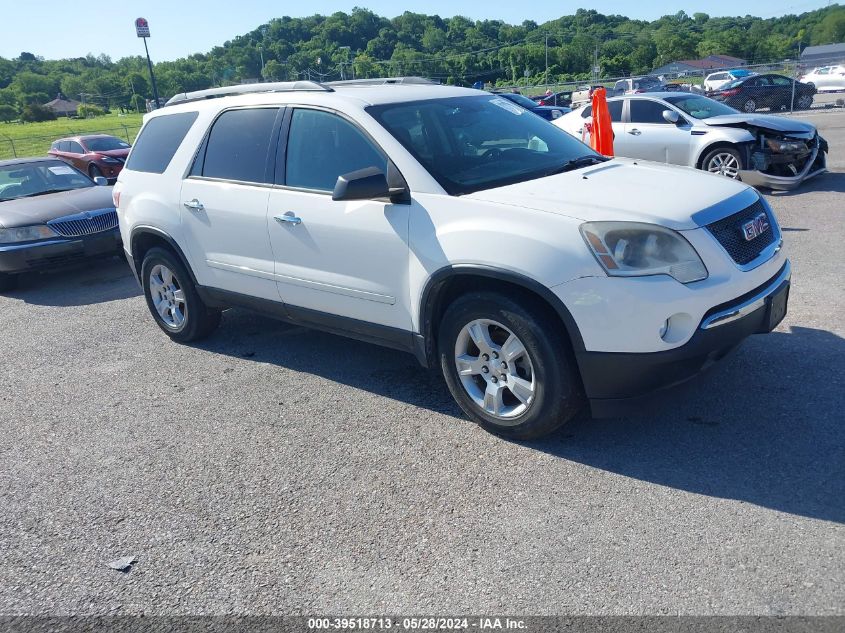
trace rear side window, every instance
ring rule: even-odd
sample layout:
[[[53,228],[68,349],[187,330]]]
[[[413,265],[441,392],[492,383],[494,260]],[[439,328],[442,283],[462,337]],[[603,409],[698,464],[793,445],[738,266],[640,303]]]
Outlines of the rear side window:
[[[164,172],[199,114],[195,111],[155,117],[145,125],[135,143],[128,160],[126,168],[135,171],[160,174]]]
[[[246,182],[263,183],[269,182],[268,175],[268,153],[273,136],[274,127],[278,112],[277,108],[251,108],[226,111],[217,118],[208,137],[201,174],[205,177]],[[197,173],[196,167],[193,173]]]
[[[612,122],[620,122],[622,118],[623,102],[621,99],[616,101],[608,101],[608,107]],[[581,116],[586,119],[592,115],[592,106],[588,106],[582,111]]]

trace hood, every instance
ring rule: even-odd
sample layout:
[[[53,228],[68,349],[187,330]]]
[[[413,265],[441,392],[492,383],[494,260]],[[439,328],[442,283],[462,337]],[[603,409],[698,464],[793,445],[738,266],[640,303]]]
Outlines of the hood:
[[[129,153],[130,148],[123,148],[125,149],[120,149],[104,151],[95,151],[91,153],[93,153],[101,155],[106,156],[123,159],[125,160]]]
[[[719,126],[740,127],[749,126],[767,129],[782,133],[793,132],[805,134],[814,134],[816,130],[815,126],[810,123],[780,116],[770,115],[746,114],[736,113],[738,114],[715,116],[700,121],[709,126]]]
[[[692,215],[751,189],[739,182],[690,168],[671,166],[640,160],[618,158],[601,164],[556,175],[469,194],[469,198],[533,209],[567,216],[585,221],[629,221],[659,224],[677,230],[693,229],[699,225],[692,219]]]
[[[0,202],[0,227],[9,228],[34,224],[42,224],[53,219],[78,213],[82,211],[91,211],[114,207],[112,199],[112,186],[93,186],[91,187],[26,198],[21,198]]]

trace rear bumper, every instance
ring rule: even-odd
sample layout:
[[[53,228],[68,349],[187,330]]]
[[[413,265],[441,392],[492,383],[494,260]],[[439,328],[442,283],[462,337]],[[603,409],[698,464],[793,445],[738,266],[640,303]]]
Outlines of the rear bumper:
[[[782,292],[789,293],[791,270],[788,260],[779,273],[760,287],[732,302],[715,307],[707,313],[695,333],[687,343],[677,348],[661,352],[643,353],[581,352],[576,354],[584,386],[594,417],[609,417],[630,413],[652,402],[663,390],[690,380],[725,356],[750,335],[769,332],[772,328],[770,313],[771,298]]]
[[[0,272],[10,274],[61,267],[84,259],[119,254],[121,245],[120,231],[116,228],[111,230],[78,238],[66,239],[61,238],[25,244],[0,245]]]

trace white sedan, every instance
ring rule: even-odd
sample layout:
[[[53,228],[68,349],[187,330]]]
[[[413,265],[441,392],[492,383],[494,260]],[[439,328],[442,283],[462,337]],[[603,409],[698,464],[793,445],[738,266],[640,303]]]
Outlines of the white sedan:
[[[835,65],[825,67],[815,68],[809,73],[801,77],[800,81],[815,86],[818,92],[828,92],[845,90],[845,65]]]
[[[718,101],[691,93],[663,92],[608,98],[614,136],[614,153],[620,156],[693,167],[743,181],[751,185],[777,189],[792,189],[805,180],[826,171],[827,142],[819,136],[814,125],[808,122],[779,116],[742,113]],[[562,116],[552,123],[580,139],[585,139],[585,125],[591,122],[591,105]]]

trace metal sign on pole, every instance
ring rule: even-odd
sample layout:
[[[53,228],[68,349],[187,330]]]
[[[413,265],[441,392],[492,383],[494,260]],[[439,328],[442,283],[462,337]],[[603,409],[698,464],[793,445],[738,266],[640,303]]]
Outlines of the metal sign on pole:
[[[144,18],[140,17],[135,20],[136,36],[143,39],[148,65],[154,97],[155,109],[161,106],[160,102],[152,64],[147,44],[147,40],[150,36],[149,22]]]

